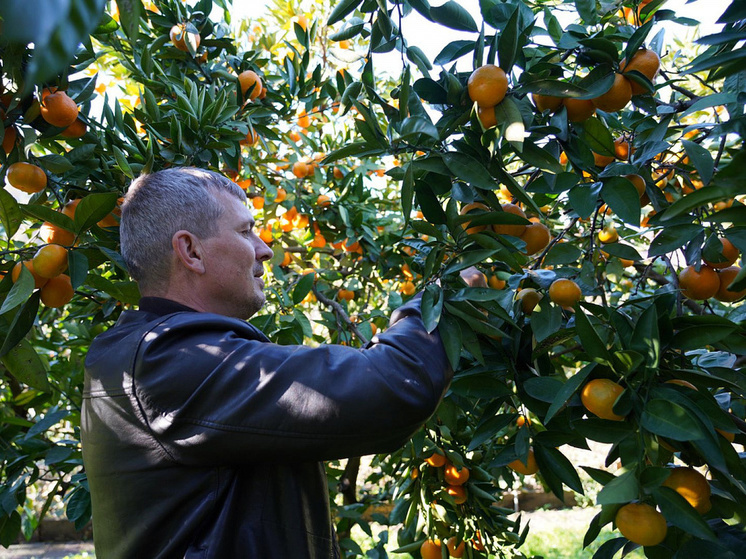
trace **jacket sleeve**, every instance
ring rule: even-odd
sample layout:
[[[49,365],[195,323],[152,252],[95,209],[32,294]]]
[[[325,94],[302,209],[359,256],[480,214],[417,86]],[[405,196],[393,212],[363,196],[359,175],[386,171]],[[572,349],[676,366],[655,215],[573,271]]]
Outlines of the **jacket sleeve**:
[[[242,463],[260,458],[264,460],[323,460],[391,451],[403,444],[433,414],[453,376],[438,333],[427,334],[421,319],[418,299],[399,308],[392,317],[390,326],[363,350],[328,344],[317,347],[276,345],[256,338],[250,325],[217,315],[199,313],[177,314],[146,335],[137,356],[134,371],[135,394],[142,416],[153,436],[174,461],[196,465]]]

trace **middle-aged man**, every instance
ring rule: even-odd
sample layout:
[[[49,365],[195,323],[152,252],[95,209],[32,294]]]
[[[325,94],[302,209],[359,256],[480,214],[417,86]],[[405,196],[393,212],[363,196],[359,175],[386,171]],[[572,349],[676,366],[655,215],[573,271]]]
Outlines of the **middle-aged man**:
[[[425,332],[418,297],[393,312],[389,327],[362,350],[329,344],[316,347],[275,345],[247,321],[264,304],[263,264],[273,253],[257,235],[242,189],[218,173],[192,168],[175,168],[139,177],[131,185],[121,210],[121,254],[143,295],[139,309],[124,311],[116,325],[94,340],[87,355],[82,427],[83,456],[92,498],[94,539],[98,559],[143,558],[297,559],[339,557],[331,519],[323,460],[391,451],[403,444],[434,412],[452,376],[439,336]]]

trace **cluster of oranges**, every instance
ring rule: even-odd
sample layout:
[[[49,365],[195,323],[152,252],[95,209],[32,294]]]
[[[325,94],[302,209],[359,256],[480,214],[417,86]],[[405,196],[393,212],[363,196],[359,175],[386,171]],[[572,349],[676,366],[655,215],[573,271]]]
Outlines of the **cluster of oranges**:
[[[528,255],[532,255],[544,249],[549,243],[551,239],[551,234],[548,228],[536,218],[531,218],[529,224],[496,224],[491,226],[492,231],[499,235],[507,235],[520,238],[526,244],[522,251]],[[464,216],[472,213],[479,215],[494,213],[487,205],[481,202],[471,202],[463,206],[460,211],[460,215]],[[518,205],[510,203],[501,204],[501,211],[518,216],[524,220],[528,219],[525,213]],[[488,229],[488,225],[471,225],[471,220],[462,222],[462,226],[468,235],[482,232]]]
[[[740,272],[742,268],[732,265],[737,261],[740,254],[738,250],[731,241],[724,237],[720,239],[722,248],[720,254],[722,258],[717,261],[705,259],[703,264],[698,268],[693,265],[686,266],[678,275],[678,281],[682,294],[692,300],[705,300],[715,297],[718,301],[731,303],[739,300],[746,296],[746,289],[738,291],[731,290],[729,287]]]
[[[619,71],[615,74],[613,83],[610,89],[605,93],[592,99],[562,98],[549,95],[533,94],[532,98],[537,109],[541,112],[547,111],[554,112],[564,106],[567,111],[568,120],[572,122],[582,122],[591,117],[597,109],[609,112],[615,112],[624,108],[630,101],[633,96],[645,93],[646,89],[633,79],[628,78],[631,72],[638,72],[652,82],[660,69],[660,57],[653,51],[642,47],[632,57],[628,63],[625,58],[619,65]]]

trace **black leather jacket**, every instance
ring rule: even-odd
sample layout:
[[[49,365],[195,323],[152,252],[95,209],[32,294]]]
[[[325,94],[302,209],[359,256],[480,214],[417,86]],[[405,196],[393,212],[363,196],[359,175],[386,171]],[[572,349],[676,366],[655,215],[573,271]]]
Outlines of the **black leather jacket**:
[[[116,325],[95,339],[87,355],[82,427],[83,456],[92,498],[94,539],[98,559],[142,558],[298,559],[339,557],[331,519],[323,460],[393,451],[403,444],[434,412],[452,376],[439,336],[424,331],[417,299],[403,306],[393,314],[390,327],[362,350],[341,346],[282,346],[271,343],[258,329],[243,321],[209,313],[201,313],[165,299],[144,299],[139,311],[125,311]]]

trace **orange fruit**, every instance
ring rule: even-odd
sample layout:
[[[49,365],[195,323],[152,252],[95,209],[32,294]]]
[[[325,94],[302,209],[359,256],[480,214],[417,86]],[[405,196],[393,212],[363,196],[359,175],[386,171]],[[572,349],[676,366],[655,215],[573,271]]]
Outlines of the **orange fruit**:
[[[701,300],[706,300],[716,295],[720,286],[720,280],[718,274],[711,268],[705,265],[701,266],[698,272],[694,266],[690,265],[683,269],[678,275],[679,286],[684,296],[690,299]]]
[[[287,196],[287,192],[282,188],[281,187],[277,189],[275,197],[275,203],[279,203],[285,200]],[[295,215],[294,213],[293,216]]]
[[[692,468],[682,467],[672,468],[668,478],[663,482],[663,486],[673,489],[683,497],[701,514],[706,514],[711,508],[710,495],[711,497],[711,489],[708,481],[702,474]]]
[[[469,469],[465,467],[459,468],[452,464],[447,464],[444,470],[444,480],[450,485],[463,485],[469,479],[470,475]]]
[[[255,196],[251,199],[252,203],[252,206],[257,210],[263,209],[265,204],[265,198],[262,196]]]
[[[622,176],[630,181],[634,185],[638,192],[641,199],[645,193],[646,189],[646,184],[644,179],[642,176],[635,174],[630,174]]]
[[[441,549],[442,545],[440,539],[427,539],[420,548],[420,552],[422,559],[441,559],[442,554]]]
[[[620,72],[637,71],[644,75],[652,82],[660,69],[660,59],[654,51],[647,49],[641,47],[632,57],[628,64],[625,58],[620,64]],[[635,82],[630,80],[632,95],[638,95],[646,92],[644,88]]]
[[[254,130],[249,130],[249,131],[244,139],[239,141],[239,145],[248,145],[253,146],[258,142],[259,138],[258,133]]]
[[[525,314],[530,315],[535,307],[544,296],[533,288],[524,288],[516,294],[515,299],[521,302],[522,309]]]
[[[508,87],[508,81],[505,72],[498,66],[492,64],[488,64],[480,67],[473,71],[468,79],[467,85],[470,98],[481,107],[493,107],[502,101],[506,94]]]
[[[624,390],[622,386],[612,380],[603,378],[591,380],[591,381],[585,384],[581,392],[581,401],[585,408],[595,415],[603,419],[619,421],[624,420],[624,416],[620,416],[613,412],[613,405]]]
[[[34,269],[31,261],[21,261],[16,263],[12,270],[11,274],[11,278],[14,284],[18,279],[21,272],[21,267],[22,265],[26,267],[32,275],[34,279],[34,288],[37,289],[43,287],[47,282],[49,278],[44,278],[38,275]]]
[[[432,455],[425,459],[426,463],[433,467],[442,467],[446,462],[446,458],[444,455],[437,452],[434,452]]]
[[[615,112],[621,110],[630,102],[632,95],[632,87],[629,80],[619,73],[616,73],[614,82],[609,91],[593,99],[592,102],[597,108],[607,112]]]
[[[61,274],[49,279],[44,286],[41,287],[40,297],[43,304],[48,307],[55,308],[61,307],[68,303],[73,298],[74,292],[70,277],[65,274]]]
[[[565,308],[569,308],[573,306],[582,299],[582,293],[580,287],[572,280],[564,278],[561,278],[554,281],[550,286],[548,292],[551,301]]]
[[[604,243],[615,243],[619,241],[619,236],[617,230],[612,226],[607,226],[598,232],[598,238],[599,242]]]
[[[492,226],[494,233],[505,235],[509,235],[519,237],[523,234],[527,226],[525,225],[504,225],[496,224]],[[505,212],[520,216],[526,219],[526,215],[521,208],[514,204],[510,203],[502,204],[502,210]]]
[[[484,107],[478,106],[477,113],[478,118],[484,129],[489,129],[497,125],[496,117],[494,107]]]
[[[549,229],[543,224],[539,222],[533,222],[527,226],[520,237],[526,244],[524,251],[527,255],[532,255],[544,249],[549,243],[551,236]]]
[[[525,416],[521,415],[517,418],[516,423],[517,427],[523,427],[526,423],[531,424],[531,420]]]
[[[414,294],[416,290],[416,288],[413,282],[410,281],[406,281],[401,284],[400,291],[406,296],[410,296]]]
[[[620,137],[614,141],[615,149],[615,155],[617,159],[624,160],[628,160],[631,153],[634,153],[634,148],[632,148],[630,144],[624,137]]]
[[[467,214],[474,210],[482,210],[486,212],[490,211],[489,207],[484,204],[480,202],[473,202],[468,204],[467,204],[461,208],[460,213],[462,216]],[[467,221],[461,224],[464,229],[465,229],[467,234],[473,234],[484,230],[488,227],[486,225],[482,225],[471,227],[469,227],[470,221]]]
[[[264,227],[259,230],[259,236],[262,241],[267,244],[270,244],[273,240],[273,234],[270,228]]]
[[[740,271],[741,269],[736,266],[730,266],[719,271],[718,275],[719,283],[718,289],[715,295],[716,299],[722,302],[734,302],[739,300],[746,296],[746,289],[739,291],[732,291],[727,288],[733,281]]]
[[[720,262],[709,261],[703,258],[704,262],[712,268],[718,269],[732,266],[738,258],[739,252],[737,248],[726,238],[724,237],[719,239],[722,245],[721,254],[727,260]]]
[[[309,246],[313,248],[323,248],[327,244],[326,240],[324,236],[320,234],[316,234],[311,242],[309,242]]]
[[[253,70],[247,70],[238,74],[238,79],[244,99],[252,100],[258,97],[261,93],[263,87],[261,79]]]
[[[595,113],[595,106],[591,100],[583,100],[571,98],[565,98],[563,103],[567,110],[568,120],[571,122],[581,122],[586,120]]]
[[[446,485],[446,493],[452,497],[455,503],[455,504],[459,505],[465,503],[467,499],[467,495],[466,490],[463,486],[459,485]]]
[[[169,34],[170,39],[172,43],[177,49],[185,52],[189,52],[188,44],[193,45],[195,52],[200,44],[201,40],[200,35],[196,33],[188,31],[186,24],[177,24],[171,27]]]
[[[69,97],[64,91],[57,91],[48,95],[44,98],[40,109],[41,115],[45,121],[54,126],[66,128],[72,124],[78,117],[78,108],[74,100]]]
[[[40,237],[46,244],[55,244],[59,245],[70,246],[74,243],[75,235],[74,233],[61,228],[49,222],[44,222],[39,231]]]
[[[611,163],[616,159],[612,156],[606,156],[593,152],[594,164],[600,167],[605,167]]]
[[[80,199],[75,199],[70,201],[66,203],[61,212],[69,217],[74,220],[75,216],[75,212],[78,205],[82,199],[78,198]]]
[[[454,536],[450,538],[446,541],[446,545],[450,556],[457,559],[462,558],[465,552],[465,542],[461,541],[459,542],[459,538]]]
[[[18,189],[30,194],[41,192],[47,186],[47,176],[41,168],[35,165],[24,162],[16,162],[8,167],[6,177],[9,184]]]
[[[280,265],[280,266],[285,267],[287,267],[291,262],[291,253],[289,252],[285,252],[283,256],[283,259]]]
[[[665,539],[667,532],[667,526],[665,518],[652,506],[642,503],[631,503],[621,507],[615,517],[615,524],[624,537],[639,545],[648,547],[658,545]]]
[[[293,21],[297,22],[300,27],[305,31],[306,31],[308,26],[308,22],[307,18],[303,15],[302,14],[293,19],[295,20]]]
[[[294,130],[289,133],[289,137],[293,142],[297,142],[300,141],[301,137],[299,133],[296,131]]]
[[[715,430],[728,441],[731,443],[733,443],[735,439],[735,433],[729,432],[719,429],[716,428]]]
[[[344,178],[344,174],[341,169],[335,166],[333,169],[333,177],[338,180]]]
[[[340,300],[352,301],[355,297],[355,293],[353,291],[344,289],[339,289],[337,295]]]
[[[35,272],[41,277],[46,278],[52,278],[60,275],[68,266],[67,249],[59,245],[51,244],[42,247],[37,251],[32,260],[32,264]]]
[[[2,143],[2,147],[7,156],[11,152],[15,145],[17,138],[17,132],[15,128],[11,126],[5,128]]]
[[[310,174],[313,170],[313,168],[304,162],[298,161],[293,164],[292,171],[294,175],[298,178],[304,178]]]
[[[308,128],[310,125],[310,118],[307,113],[305,109],[298,112],[297,123],[301,128]]]
[[[563,99],[561,98],[548,95],[532,94],[532,99],[534,104],[539,111],[543,113],[544,111],[549,110],[553,112],[559,109],[563,103]]]
[[[488,282],[489,287],[493,289],[500,290],[506,287],[506,281],[501,279],[495,275],[489,277]]]
[[[512,470],[523,475],[532,475],[538,472],[539,469],[535,457],[533,449],[529,449],[528,455],[525,463],[521,459],[517,459],[507,465]]]
[[[330,205],[331,204],[331,200],[329,196],[323,194],[318,196],[316,203],[317,206],[322,207],[326,207]]]
[[[85,122],[78,117],[75,121],[61,132],[60,131],[60,135],[66,138],[78,138],[82,137],[86,134],[87,130],[87,126]]]

